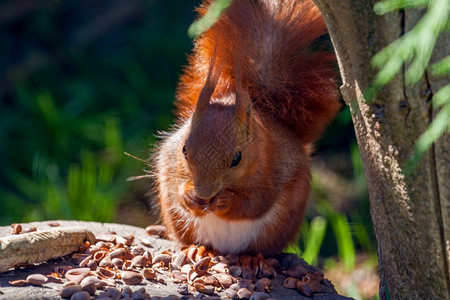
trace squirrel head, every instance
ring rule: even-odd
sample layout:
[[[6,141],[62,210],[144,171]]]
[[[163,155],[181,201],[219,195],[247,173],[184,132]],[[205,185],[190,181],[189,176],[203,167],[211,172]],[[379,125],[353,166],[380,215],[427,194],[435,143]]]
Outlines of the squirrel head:
[[[192,117],[190,131],[182,150],[192,175],[193,182],[195,191],[198,197],[207,201],[219,193],[225,188],[246,174],[248,169],[252,165],[251,144],[253,137],[253,123],[250,96],[240,87],[240,83],[236,83],[236,92],[228,94],[217,99],[212,97],[220,76],[220,70],[215,69],[212,61],[207,79],[198,99],[195,111]]]
[[[191,172],[196,193],[201,199],[209,199],[213,197],[225,187],[225,182],[231,182],[240,177],[244,174],[250,163],[249,159],[251,156],[249,147],[252,140],[252,121],[250,117],[251,110],[241,106],[239,102],[240,95],[233,94],[214,103],[209,104],[200,111],[196,111],[192,120],[190,133],[182,149],[185,158]]]

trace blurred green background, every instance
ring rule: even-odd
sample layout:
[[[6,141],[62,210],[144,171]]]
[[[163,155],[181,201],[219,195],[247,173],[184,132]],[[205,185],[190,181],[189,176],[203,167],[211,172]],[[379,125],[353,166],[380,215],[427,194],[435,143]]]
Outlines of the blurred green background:
[[[149,159],[158,131],[167,130],[173,122],[173,102],[177,81],[192,45],[187,33],[188,28],[195,18],[194,8],[200,1],[100,0],[67,0],[63,1],[7,0],[0,3],[0,225],[31,221],[57,219],[95,220],[101,222],[114,222],[144,226],[157,221],[157,212],[150,193],[152,182],[147,178],[130,182],[127,177],[144,175],[148,167],[145,163],[125,155],[125,151],[145,160]],[[339,287],[344,294],[358,298],[372,298],[377,289],[376,266],[376,244],[369,213],[367,190],[348,108],[343,105],[342,111],[319,142],[313,160],[313,191],[307,215],[297,247],[290,247],[288,251],[297,252],[308,261],[329,270],[333,282],[344,281]],[[360,285],[367,287],[374,282],[376,287],[368,292],[361,289]]]

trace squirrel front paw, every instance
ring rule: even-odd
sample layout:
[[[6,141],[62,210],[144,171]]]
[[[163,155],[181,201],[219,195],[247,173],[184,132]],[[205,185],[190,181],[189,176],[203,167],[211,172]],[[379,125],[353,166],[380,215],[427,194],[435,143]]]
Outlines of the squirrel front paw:
[[[208,207],[208,201],[197,196],[197,195],[194,190],[191,190],[184,193],[183,198],[184,203],[189,210],[196,216],[202,216],[207,213]]]
[[[222,192],[216,196],[211,199],[208,206],[210,211],[213,211],[216,215],[221,216],[225,215],[230,209],[231,207],[232,201],[232,197],[228,193]]]
[[[198,216],[202,216],[208,212],[212,212],[219,216],[227,213],[231,207],[231,197],[226,193],[220,193],[216,196],[210,199],[203,199],[197,196],[194,190],[190,190],[183,195],[183,201],[186,206],[194,215]]]

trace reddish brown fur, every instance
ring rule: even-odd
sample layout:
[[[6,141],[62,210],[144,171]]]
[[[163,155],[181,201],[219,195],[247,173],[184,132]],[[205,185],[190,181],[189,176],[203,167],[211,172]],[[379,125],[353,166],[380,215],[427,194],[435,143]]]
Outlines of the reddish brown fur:
[[[337,90],[332,69],[334,55],[321,51],[311,52],[311,44],[325,32],[325,26],[318,10],[310,0],[282,0],[278,10],[273,11],[259,1],[235,0],[218,22],[195,42],[195,47],[179,86],[177,100],[180,126],[160,144],[156,158],[156,166],[162,218],[174,238],[186,244],[197,242],[206,243],[217,250],[275,253],[294,240],[303,217],[310,188],[309,160],[311,143],[315,141],[338,110]],[[235,246],[229,249],[220,241],[210,241],[215,237],[204,238],[199,231],[208,231],[195,223],[213,215],[215,224],[208,224],[204,227],[217,226],[226,231],[237,224],[246,226],[249,238],[243,249],[239,248],[238,241],[231,236],[229,242]],[[236,167],[229,166],[237,151],[242,153],[242,162]],[[200,15],[204,15],[208,1],[199,9]],[[182,154],[185,145],[187,160]]]
[[[221,65],[222,73],[221,78],[213,96],[219,98],[234,90],[234,62],[236,57],[240,58],[242,77],[242,85],[248,92],[256,108],[297,133],[306,143],[315,141],[339,109],[338,96],[335,79],[336,74],[332,67],[335,61],[334,54],[322,51],[312,51],[311,47],[313,42],[326,32],[326,27],[318,9],[311,0],[286,1],[281,5],[282,9],[273,16],[264,9],[259,1],[235,0],[216,24],[196,41],[193,55],[189,56],[189,65],[180,79],[177,97],[177,107],[181,116],[186,116],[187,112],[194,110],[199,94],[204,85],[214,47],[217,47],[217,64]],[[205,14],[209,1],[198,9],[201,16]],[[268,41],[269,32],[272,32]]]

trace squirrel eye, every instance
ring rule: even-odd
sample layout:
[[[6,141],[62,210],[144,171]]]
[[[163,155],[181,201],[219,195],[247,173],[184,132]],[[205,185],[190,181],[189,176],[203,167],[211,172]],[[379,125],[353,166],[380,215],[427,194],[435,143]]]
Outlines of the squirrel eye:
[[[242,154],[240,150],[238,153],[236,153],[230,166],[230,168],[236,167],[240,162],[242,157]]]
[[[186,148],[185,144],[182,149],[182,151],[186,160],[188,160]]]

